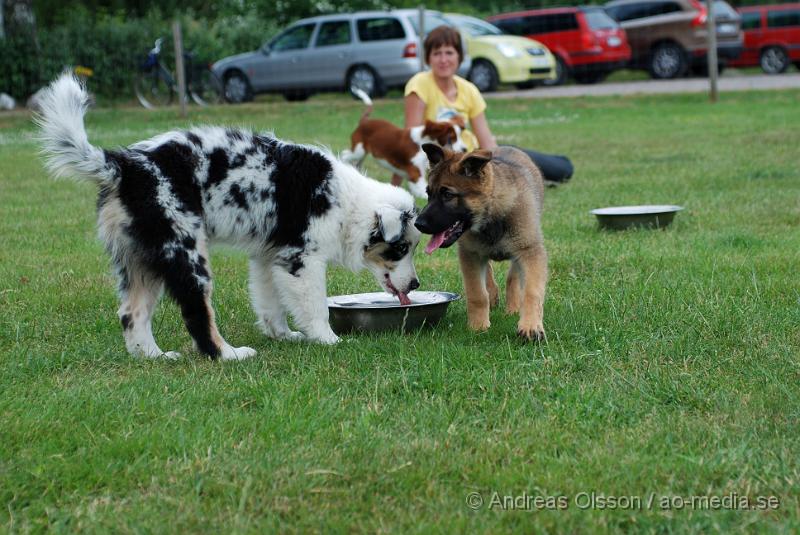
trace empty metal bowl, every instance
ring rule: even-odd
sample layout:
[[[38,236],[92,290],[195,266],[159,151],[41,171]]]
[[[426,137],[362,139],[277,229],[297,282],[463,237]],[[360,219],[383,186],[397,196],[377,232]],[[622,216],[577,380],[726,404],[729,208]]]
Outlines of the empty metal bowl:
[[[328,297],[329,319],[333,331],[338,334],[355,331],[374,332],[397,330],[408,332],[426,325],[436,325],[445,314],[449,303],[460,298],[457,294],[447,292],[415,291],[408,294],[412,304],[402,306],[397,297],[381,292],[344,295]]]
[[[669,225],[678,211],[683,210],[683,206],[669,205],[641,205],[637,206],[629,206],[609,207],[591,210],[591,213],[597,217],[600,227],[613,230],[623,230],[631,228],[663,228]]]

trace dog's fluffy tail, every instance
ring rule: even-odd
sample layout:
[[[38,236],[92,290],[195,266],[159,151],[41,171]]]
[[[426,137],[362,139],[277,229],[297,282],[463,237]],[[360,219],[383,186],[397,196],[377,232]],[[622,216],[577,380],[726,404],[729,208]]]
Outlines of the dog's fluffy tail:
[[[89,104],[89,94],[72,73],[64,73],[47,87],[41,95],[40,106],[41,110],[34,120],[40,129],[39,138],[45,158],[45,164],[54,177],[63,177],[70,176],[89,179],[99,182],[115,179],[116,173],[114,167],[107,162],[104,151],[89,144],[83,120]]]
[[[367,108],[358,122],[360,123],[367,120],[373,109],[373,102],[367,93],[359,88],[354,88],[353,92],[367,107]]]

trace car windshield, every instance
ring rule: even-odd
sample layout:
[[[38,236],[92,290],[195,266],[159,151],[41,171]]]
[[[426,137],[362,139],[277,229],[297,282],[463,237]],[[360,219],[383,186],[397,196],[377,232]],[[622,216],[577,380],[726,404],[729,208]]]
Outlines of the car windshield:
[[[439,26],[451,26],[452,24],[446,19],[440,15],[426,12],[424,18],[424,28],[426,33]],[[419,35],[419,17],[415,15],[410,15],[408,19],[417,35]]]
[[[739,17],[738,13],[726,2],[722,0],[718,0],[714,2],[714,14],[717,16],[723,16],[726,18],[731,18],[735,19]]]
[[[447,19],[451,20],[453,24],[463,30],[472,37],[479,37],[493,35],[504,35],[504,32],[495,26],[485,21],[472,17],[462,16],[446,15]]]
[[[619,27],[619,24],[613,19],[601,8],[596,8],[594,9],[585,9],[583,12],[589,27],[594,30],[604,30],[615,29]]]
[[[316,23],[311,23],[289,28],[266,45],[266,48],[272,51],[283,51],[307,48]]]

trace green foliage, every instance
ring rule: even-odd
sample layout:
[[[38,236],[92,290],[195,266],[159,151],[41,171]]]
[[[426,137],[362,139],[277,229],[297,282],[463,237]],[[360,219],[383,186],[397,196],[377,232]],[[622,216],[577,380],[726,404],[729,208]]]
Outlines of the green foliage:
[[[186,17],[182,18],[185,46],[197,53],[198,57],[210,60],[216,60],[225,56],[257,49],[266,41],[277,33],[279,29],[274,22],[261,19],[253,13],[230,16],[210,21]]]
[[[5,40],[0,40],[0,74],[7,83],[0,89],[19,99],[27,98],[68,66],[82,65],[93,69],[94,73],[88,83],[93,93],[112,99],[129,98],[135,72],[158,36],[166,39],[162,51],[164,62],[173,65],[174,51],[172,44],[171,21],[154,11],[143,18],[126,19],[121,14],[98,16],[78,7],[58,26],[39,29],[36,39],[13,35]],[[211,21],[196,19],[188,15],[180,17],[185,49],[194,51],[201,61],[212,61],[228,55],[256,48],[276,31],[274,26],[250,14],[226,17]]]
[[[299,18],[321,14],[371,9],[412,8],[423,4],[429,9],[458,12],[477,15],[487,15],[527,8],[532,9],[566,5],[589,4],[602,4],[603,0],[590,0],[578,2],[565,2],[561,0],[538,0],[521,3],[515,0],[442,0],[432,1],[410,0],[296,0],[286,1],[264,0],[218,0],[211,2],[204,0],[74,0],[67,2],[60,0],[36,0],[34,8],[39,25],[47,27],[63,24],[74,9],[81,9],[100,18],[107,15],[124,13],[130,18],[140,18],[155,12],[161,13],[166,18],[188,14],[198,19],[213,20],[256,13],[264,20],[283,25]],[[778,0],[729,0],[734,6],[764,3],[769,4],[778,3]]]
[[[110,15],[117,15],[124,14],[128,18],[145,18],[155,13],[159,13],[166,19],[190,13],[200,18],[211,19],[233,15],[240,14],[243,3],[237,0],[215,0],[211,2],[204,0],[72,0],[68,2],[61,0],[35,0],[34,7],[37,20],[42,27],[50,27],[63,24],[71,18],[74,10],[80,10],[88,14],[90,18],[100,19]]]

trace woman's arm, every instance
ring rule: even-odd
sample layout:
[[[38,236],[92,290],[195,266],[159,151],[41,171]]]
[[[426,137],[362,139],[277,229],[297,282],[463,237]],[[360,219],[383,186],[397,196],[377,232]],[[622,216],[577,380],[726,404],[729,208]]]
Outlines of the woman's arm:
[[[480,148],[485,149],[492,149],[498,146],[490,129],[484,112],[471,119],[471,127],[478,140]]]
[[[405,97],[405,128],[423,125],[426,105],[416,93],[411,93]]]

